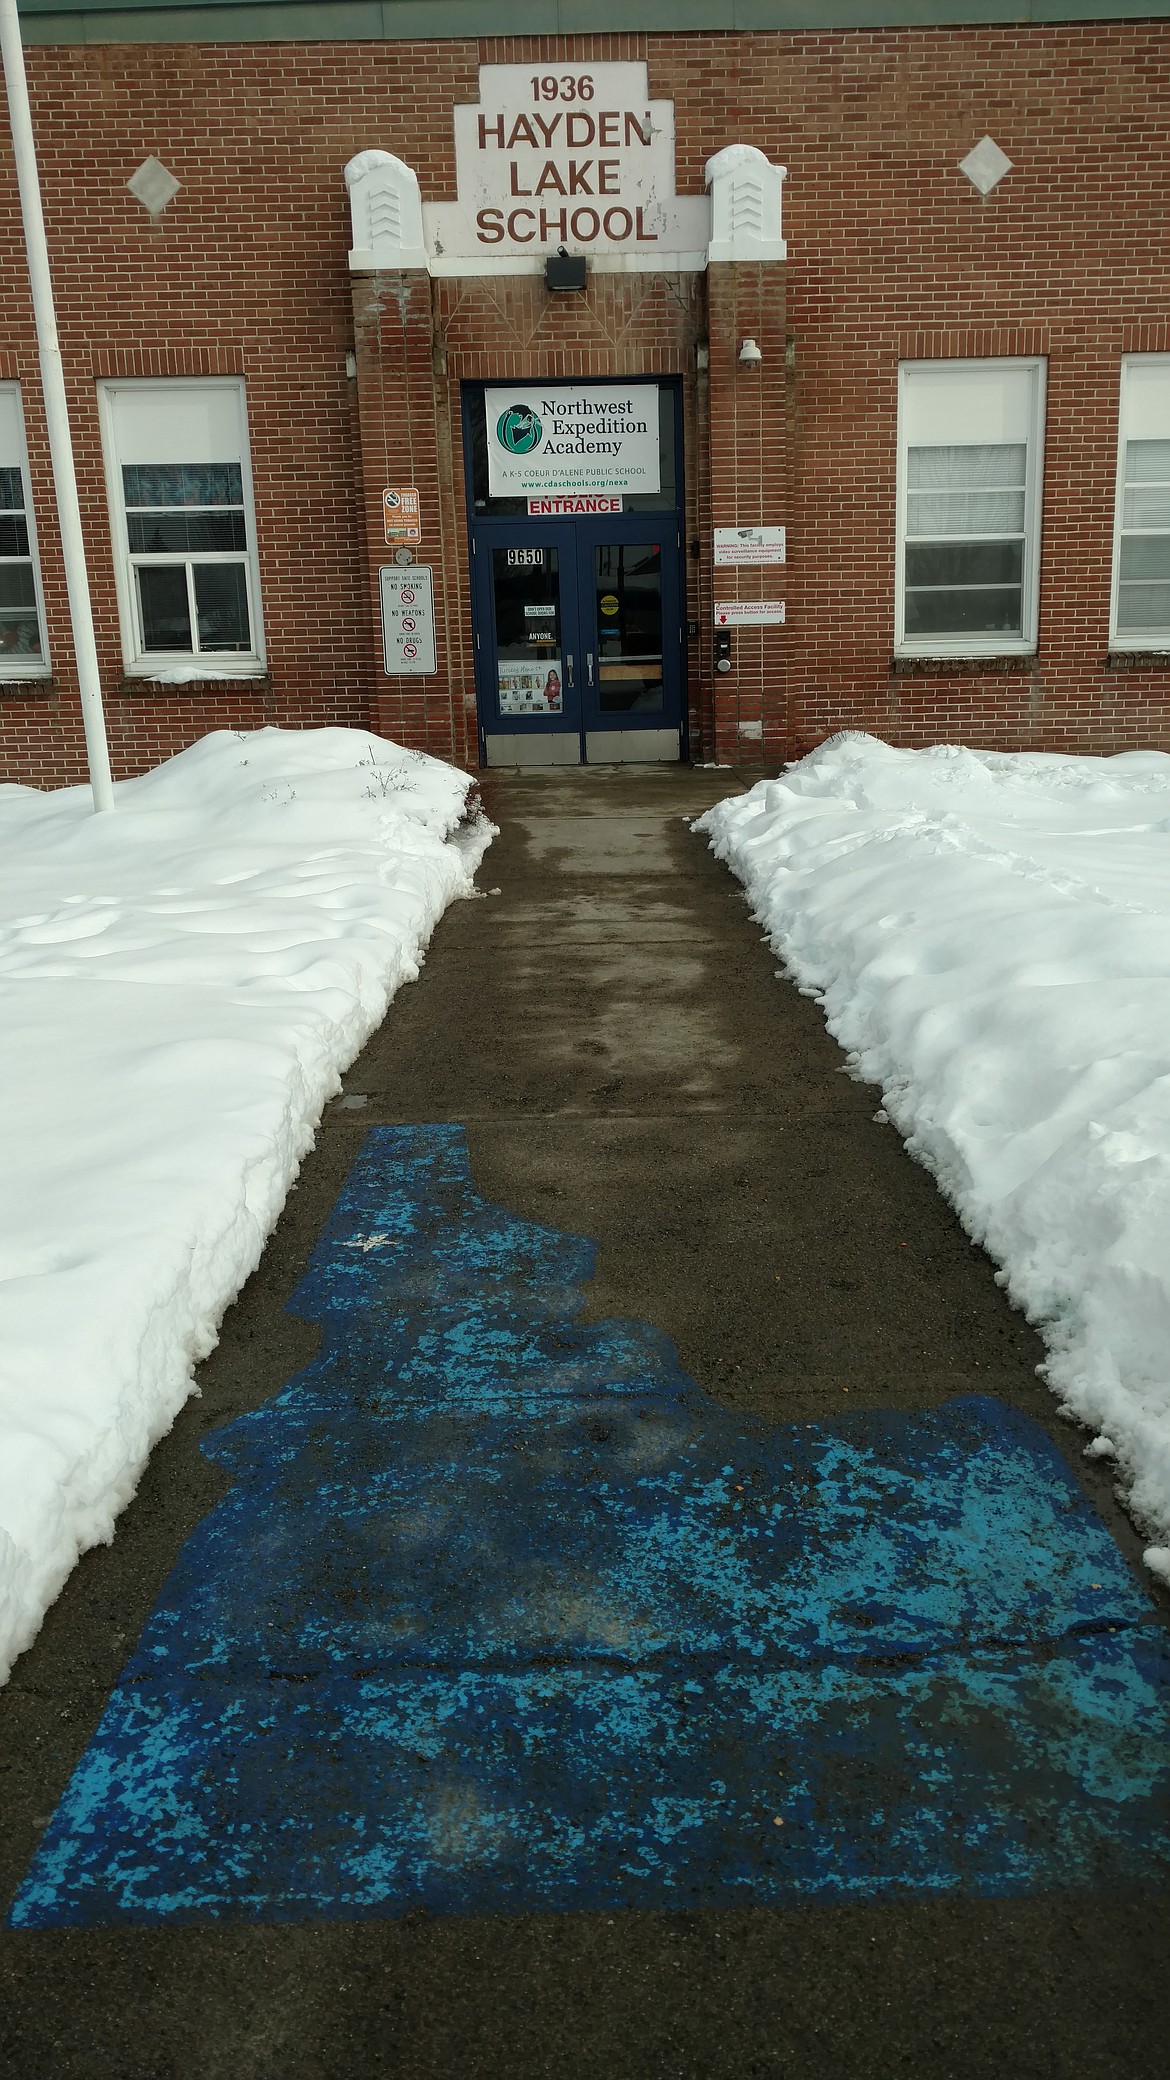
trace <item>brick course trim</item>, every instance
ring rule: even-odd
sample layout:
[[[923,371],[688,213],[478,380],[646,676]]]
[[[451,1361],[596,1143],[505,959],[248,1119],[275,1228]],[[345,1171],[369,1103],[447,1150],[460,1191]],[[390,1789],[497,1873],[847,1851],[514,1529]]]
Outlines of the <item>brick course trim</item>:
[[[224,376],[241,378],[246,375],[246,352],[240,344],[221,346],[163,345],[144,348],[121,344],[91,347],[89,362],[91,374],[97,379],[115,379]]]

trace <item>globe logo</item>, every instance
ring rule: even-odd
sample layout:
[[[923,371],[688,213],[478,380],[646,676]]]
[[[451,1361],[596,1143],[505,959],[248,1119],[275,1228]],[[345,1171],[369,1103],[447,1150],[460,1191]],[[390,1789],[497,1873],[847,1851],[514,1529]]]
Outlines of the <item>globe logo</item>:
[[[516,404],[505,410],[498,419],[496,431],[499,443],[508,453],[519,456],[528,454],[539,444],[542,432],[542,424],[536,413],[526,406]]]

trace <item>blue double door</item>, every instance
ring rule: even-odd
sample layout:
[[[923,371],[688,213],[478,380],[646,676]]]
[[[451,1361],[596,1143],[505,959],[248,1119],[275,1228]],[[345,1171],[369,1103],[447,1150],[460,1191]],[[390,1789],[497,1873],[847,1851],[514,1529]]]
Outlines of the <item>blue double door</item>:
[[[550,522],[512,517],[477,522],[472,531],[475,646],[481,749],[485,764],[536,764],[678,761],[682,751],[685,672],[682,615],[681,535],[675,514],[639,513]]]

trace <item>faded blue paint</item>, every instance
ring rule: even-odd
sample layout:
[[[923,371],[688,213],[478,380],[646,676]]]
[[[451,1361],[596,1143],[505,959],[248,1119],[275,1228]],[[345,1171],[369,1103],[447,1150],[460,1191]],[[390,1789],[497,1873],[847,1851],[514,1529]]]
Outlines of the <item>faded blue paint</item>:
[[[885,1413],[779,1429],[727,1412],[681,1372],[669,1342],[642,1323],[578,1321],[593,1245],[519,1220],[473,1192],[460,1128],[379,1128],[370,1135],[292,1305],[325,1326],[321,1357],[270,1402],[206,1441],[236,1485],[189,1540],[51,1823],[12,1913],[16,1925],[387,1916],[417,1904],[437,1912],[729,1905],[953,1890],[994,1894],[1164,1878],[1170,1863],[1170,1666],[1164,1629],[1051,1443],[1037,1427],[993,1399],[969,1396],[928,1414]]]

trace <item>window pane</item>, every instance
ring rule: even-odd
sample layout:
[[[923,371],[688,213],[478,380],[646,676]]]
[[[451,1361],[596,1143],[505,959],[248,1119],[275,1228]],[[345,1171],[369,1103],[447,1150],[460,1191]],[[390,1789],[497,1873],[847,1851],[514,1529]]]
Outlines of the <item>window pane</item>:
[[[17,615],[0,610],[0,664],[6,656],[41,656],[41,647],[38,623],[35,611],[31,614]]]
[[[675,428],[675,402],[673,393],[667,385],[659,389],[659,424],[660,490],[655,493],[629,493],[623,497],[623,510],[630,512],[668,509],[676,507],[680,502],[676,479]]]
[[[1127,483],[1157,482],[1170,483],[1170,440],[1129,440],[1126,446],[1125,475]]]
[[[0,609],[31,609],[35,614],[35,589],[31,562],[0,566]]]
[[[907,501],[907,536],[924,536],[981,534],[1022,534],[1024,525],[1024,495],[1022,491],[977,492],[910,492]]]
[[[194,574],[200,648],[205,651],[247,651],[251,648],[245,567],[241,564],[226,565],[195,565]]]
[[[12,514],[0,514],[0,556],[27,556],[29,552],[29,541],[27,523],[23,516]]]
[[[1158,536],[1132,536],[1122,540],[1120,559],[1120,576],[1122,580],[1159,580],[1170,581],[1170,535]]]
[[[594,587],[598,649],[597,670],[600,709],[605,712],[658,710],[664,699],[661,570],[660,544],[599,544],[594,551]]]
[[[1017,586],[1022,583],[1023,541],[996,543],[908,543],[906,550],[906,580],[909,585],[928,586],[950,586],[1000,584]]]
[[[0,472],[0,509],[12,511],[23,511],[25,505],[21,473],[19,467],[1,467]]]
[[[1127,528],[1148,528],[1155,529],[1170,528],[1170,487],[1156,488],[1126,490],[1123,502],[1123,525]]]
[[[141,610],[143,649],[147,651],[173,650],[192,652],[193,644],[188,603],[186,566],[137,567],[136,574]]]
[[[1019,487],[1025,484],[1026,444],[998,444],[928,447],[911,447],[908,452],[908,486],[912,489],[944,490]]]
[[[1019,636],[1022,631],[1022,593],[1019,587],[943,591],[906,591],[905,628],[908,636],[921,635],[1003,634]]]
[[[243,505],[242,468],[234,464],[161,465],[128,465],[123,468],[124,501],[127,507],[170,508],[193,506]]]
[[[226,509],[221,512],[128,513],[127,518],[129,549],[133,554],[242,550],[247,547],[244,514]]]
[[[563,714],[569,662],[563,654],[558,551],[553,547],[492,549],[496,645],[495,671],[499,709],[501,716]]]
[[[1118,595],[1117,625],[1119,632],[1170,633],[1170,584],[1120,584]]]

